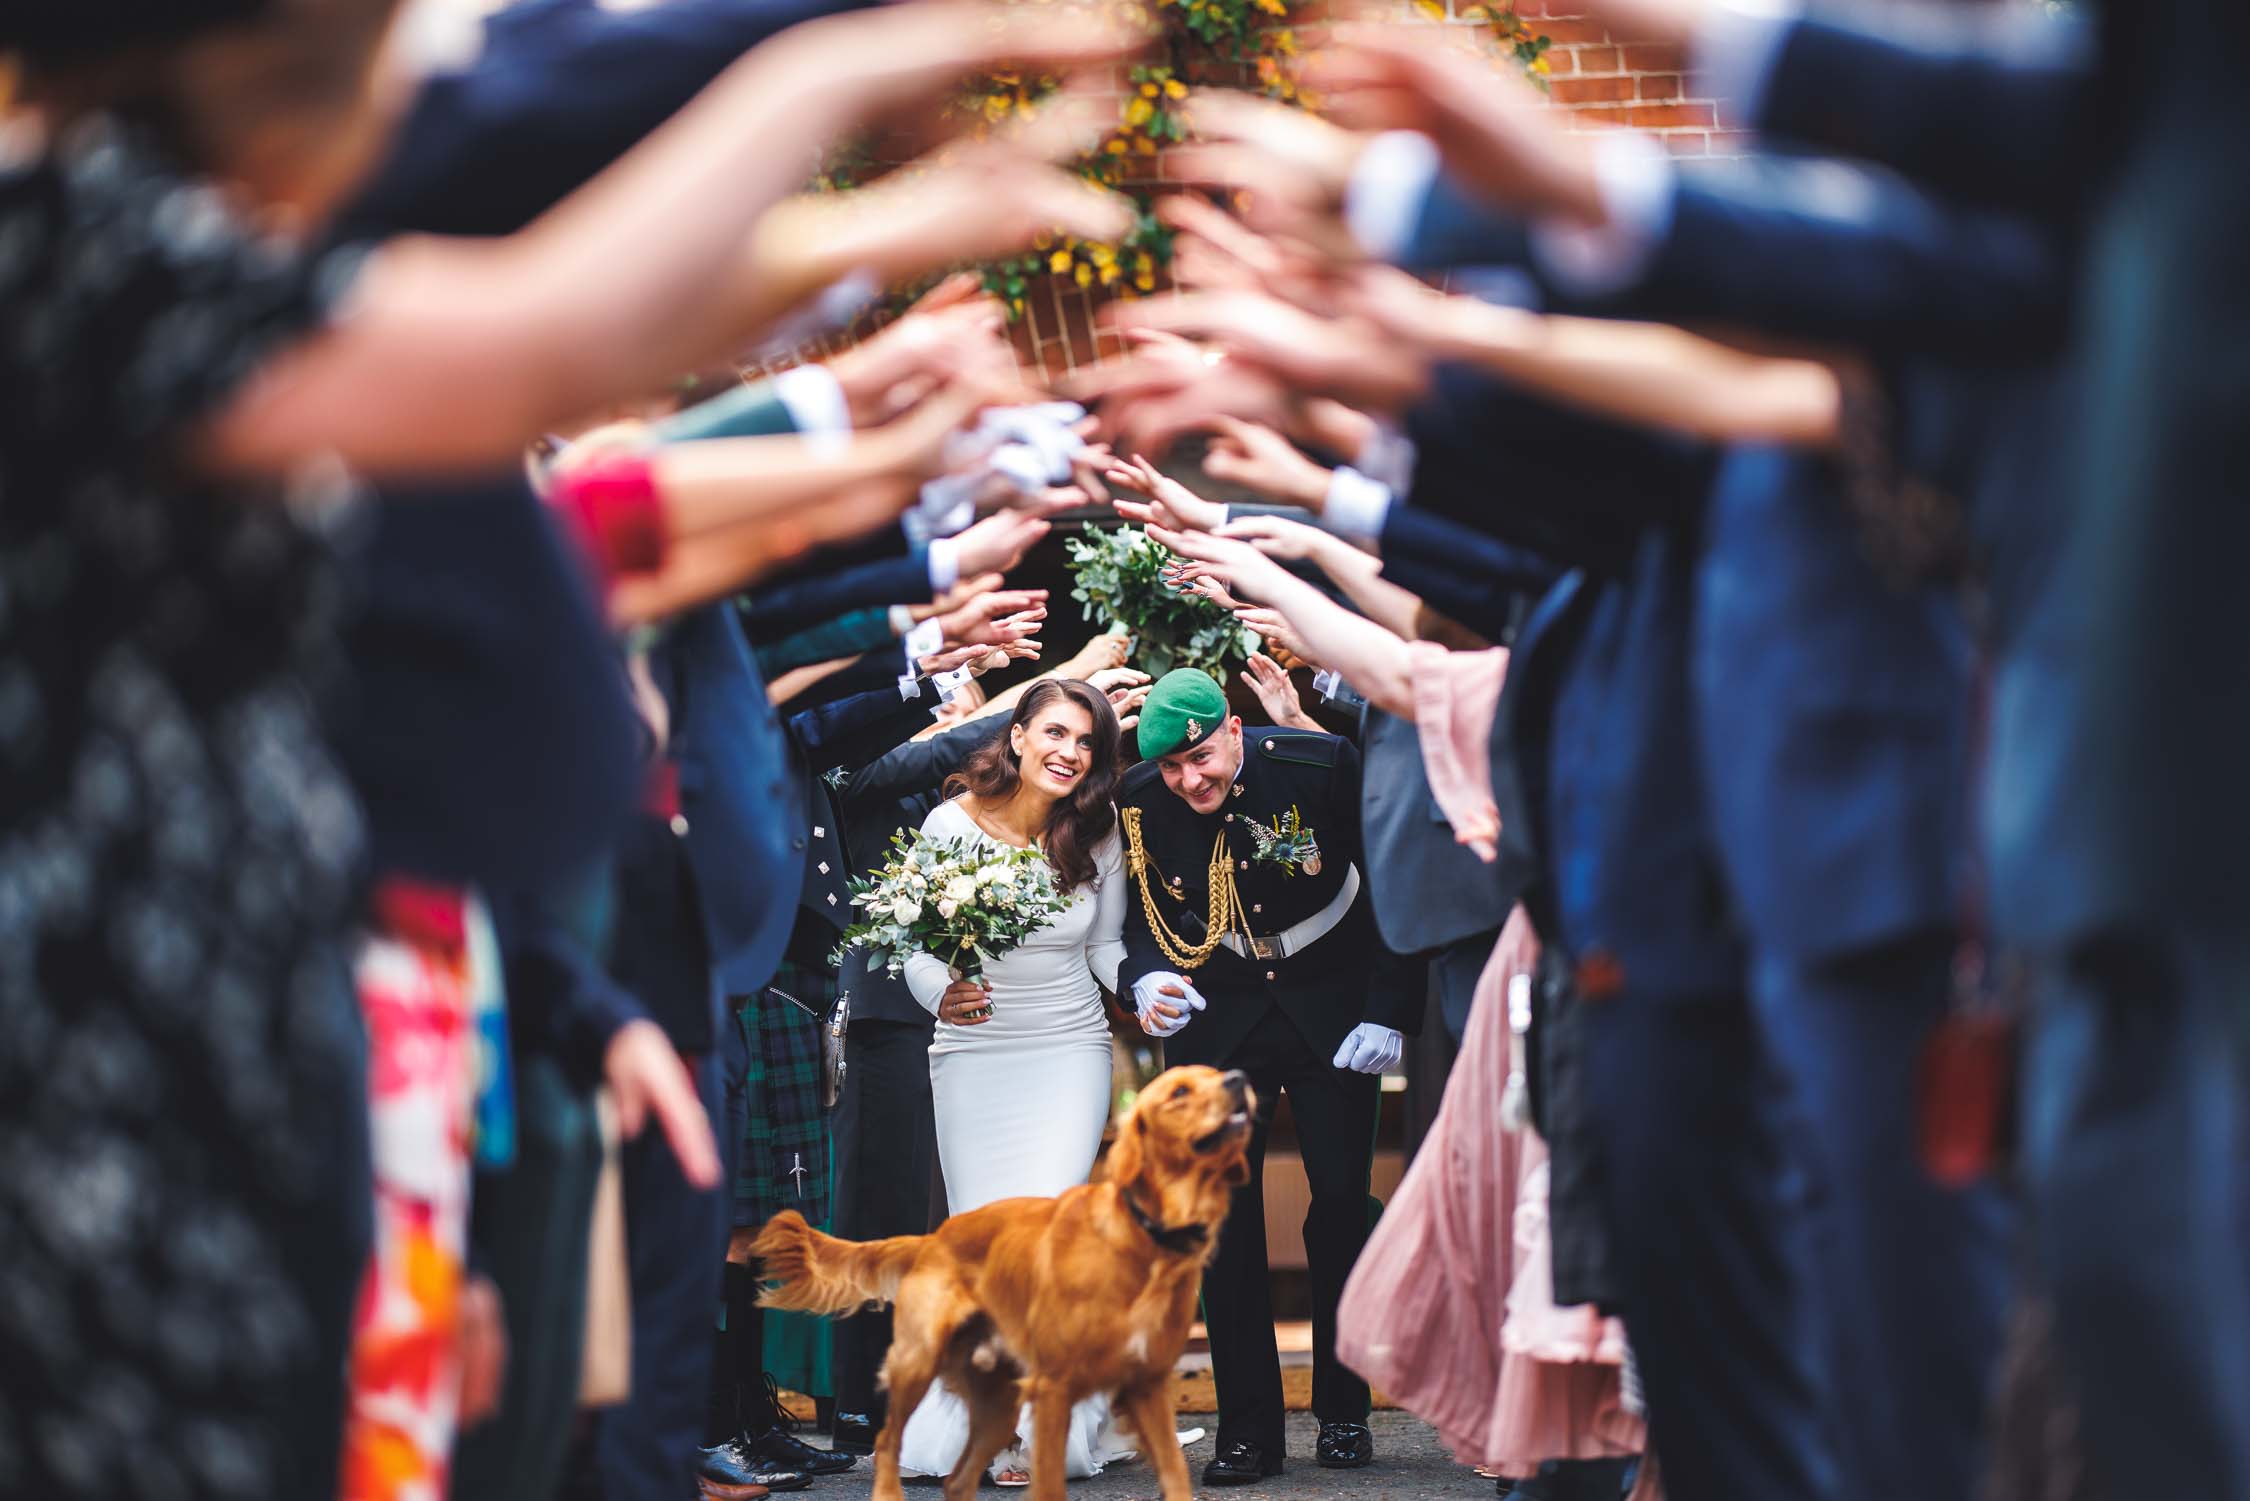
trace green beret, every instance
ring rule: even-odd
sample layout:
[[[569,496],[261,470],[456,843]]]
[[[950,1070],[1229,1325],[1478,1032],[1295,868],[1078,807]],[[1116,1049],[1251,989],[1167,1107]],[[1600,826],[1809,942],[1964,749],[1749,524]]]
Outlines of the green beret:
[[[1168,673],[1153,686],[1141,709],[1137,732],[1138,748],[1142,759],[1153,759],[1191,748],[1218,731],[1230,715],[1225,693],[1206,671],[1184,667]]]

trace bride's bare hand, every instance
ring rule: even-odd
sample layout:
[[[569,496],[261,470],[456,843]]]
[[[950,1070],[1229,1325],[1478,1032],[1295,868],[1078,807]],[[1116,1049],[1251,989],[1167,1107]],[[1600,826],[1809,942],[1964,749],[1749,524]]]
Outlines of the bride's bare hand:
[[[983,1024],[991,1018],[990,990],[982,983],[971,979],[952,982],[941,996],[938,1011],[939,1019],[957,1026],[970,1026]]]

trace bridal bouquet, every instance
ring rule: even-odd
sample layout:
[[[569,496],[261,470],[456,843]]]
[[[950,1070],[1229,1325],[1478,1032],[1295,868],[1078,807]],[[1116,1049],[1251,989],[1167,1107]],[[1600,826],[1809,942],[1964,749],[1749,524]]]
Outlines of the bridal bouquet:
[[[986,963],[1004,956],[1069,905],[1056,886],[1052,868],[1039,850],[997,847],[983,841],[900,834],[893,838],[893,855],[875,875],[851,880],[852,905],[867,915],[845,932],[837,954],[858,947],[894,975],[903,972],[908,955],[921,950],[947,963],[958,979],[976,977]]]
[[[1128,630],[1136,643],[1131,665],[1156,677],[1177,667],[1196,667],[1225,682],[1228,671],[1258,649],[1257,639],[1222,606],[1202,596],[1173,589],[1163,576],[1174,555],[1136,526],[1106,531],[1092,528],[1067,541],[1074,578],[1073,597],[1083,604],[1085,619],[1104,619]]]

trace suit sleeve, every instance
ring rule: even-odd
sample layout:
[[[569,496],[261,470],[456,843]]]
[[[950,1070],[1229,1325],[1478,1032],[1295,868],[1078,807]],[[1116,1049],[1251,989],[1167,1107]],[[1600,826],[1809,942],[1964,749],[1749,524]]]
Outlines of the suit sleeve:
[[[1560,576],[1561,568],[1544,558],[1417,508],[1393,506],[1386,515],[1380,541],[1384,577],[1419,596],[1434,609],[1492,641],[1503,640],[1521,600],[1541,594]]]
[[[995,715],[948,730],[923,741],[908,740],[855,772],[844,788],[847,809],[893,802],[916,794],[939,789],[976,749],[1000,737],[1009,721],[1003,716]]]
[[[777,640],[820,621],[858,609],[886,608],[893,604],[926,603],[933,597],[926,546],[914,545],[902,556],[859,563],[832,571],[776,580],[753,591],[743,606],[744,626],[754,640]]]
[[[1780,43],[1752,124],[1765,134],[1890,167],[1942,194],[2055,221],[2068,217],[2090,180],[2089,165],[2104,158],[2100,85],[2089,30],[2077,21],[2034,16],[2000,29],[1962,19],[1952,26],[1928,16],[1911,36],[1862,30],[1836,17],[1794,22]]]
[[[1363,888],[1356,900],[1361,904],[1372,901],[1366,886],[1379,876],[1369,868],[1360,818],[1362,786],[1362,760],[1358,748],[1347,740],[1339,742],[1336,764],[1330,773],[1329,800],[1340,827],[1338,841],[1361,871]],[[1370,984],[1364,1021],[1412,1035],[1419,1033],[1427,999],[1426,988],[1416,985]]]
[[[925,680],[918,698],[902,701],[894,685],[856,694],[790,717],[788,726],[810,765],[818,768],[859,765],[881,757],[922,726],[935,702],[930,684]]]
[[[847,0],[681,0],[626,10],[581,3],[533,2],[500,12],[487,23],[484,50],[470,67],[429,77],[415,96],[381,167],[341,217],[340,239],[350,241],[406,231],[482,237],[515,233],[572,193],[678,112],[744,52],[801,20],[860,7]]]
[[[895,642],[886,610],[868,609],[853,612],[824,621],[767,646],[758,647],[756,654],[760,670],[769,680],[795,668],[861,655]]]

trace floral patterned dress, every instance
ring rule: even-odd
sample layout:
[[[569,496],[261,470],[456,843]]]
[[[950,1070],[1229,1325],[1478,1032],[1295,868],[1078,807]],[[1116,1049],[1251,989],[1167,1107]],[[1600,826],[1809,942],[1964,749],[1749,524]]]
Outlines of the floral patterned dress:
[[[278,346],[318,323],[352,258],[308,261],[249,235],[216,194],[183,178],[131,130],[97,119],[53,139],[0,125],[0,1268],[0,1495],[313,1499],[334,1494],[350,1318],[369,1232],[365,1046],[342,953],[362,832],[355,799],[323,743],[311,689],[328,646],[334,600],[320,540],[282,502],[194,483],[177,464],[180,440]]]

